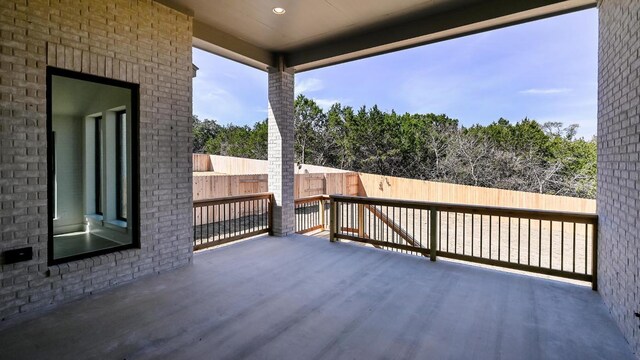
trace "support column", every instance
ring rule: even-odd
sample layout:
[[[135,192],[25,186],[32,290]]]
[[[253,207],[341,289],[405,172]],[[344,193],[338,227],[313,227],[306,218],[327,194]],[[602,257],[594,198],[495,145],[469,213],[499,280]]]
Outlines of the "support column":
[[[640,0],[599,0],[598,98],[597,171],[597,200],[598,226],[593,231],[598,231],[597,250],[597,269],[593,270],[598,282],[598,290],[610,312],[635,353],[640,355],[640,314],[640,284],[640,227],[638,220],[640,209],[640,98]]]
[[[278,68],[270,68],[268,72],[268,176],[268,190],[274,194],[275,203],[273,209],[273,236],[285,236],[295,232],[294,194],[294,139],[295,135],[294,126],[294,74],[293,69],[288,69],[284,67],[282,59],[280,59]]]

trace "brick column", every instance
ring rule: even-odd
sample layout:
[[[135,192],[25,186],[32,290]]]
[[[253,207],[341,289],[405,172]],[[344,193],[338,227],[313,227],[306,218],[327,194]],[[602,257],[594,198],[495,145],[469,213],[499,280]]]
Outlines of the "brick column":
[[[640,23],[640,0],[600,0],[599,5],[599,24],[598,107],[597,210],[599,218],[598,249],[598,291],[632,348],[640,359],[640,319],[633,314],[640,311],[640,223],[638,219],[640,212]]]
[[[268,183],[269,191],[274,193],[275,201],[273,220],[273,235],[278,236],[285,236],[295,232],[294,193],[294,74],[292,69],[286,69],[283,65],[276,68],[270,68],[268,74],[268,177]]]

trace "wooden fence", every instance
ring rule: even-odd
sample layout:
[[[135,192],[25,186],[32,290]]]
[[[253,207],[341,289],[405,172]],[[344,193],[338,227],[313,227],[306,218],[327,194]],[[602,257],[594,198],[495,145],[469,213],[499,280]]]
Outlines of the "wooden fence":
[[[362,173],[347,172],[336,169],[308,166],[302,170],[310,172],[296,174],[294,193],[296,198],[325,194],[337,194],[447,203],[452,203],[483,206],[495,206],[542,210],[596,213],[596,200],[496,189],[435,182]],[[193,154],[194,163],[193,191],[195,200],[264,192],[268,190],[266,170],[266,161],[209,155]],[[231,170],[236,171],[233,175],[218,175]],[[256,167],[253,174],[243,173],[252,171],[251,165]],[[205,174],[197,171],[210,171]],[[334,170],[324,172],[323,169]]]
[[[360,183],[359,196],[382,198],[462,204],[484,206],[494,206],[540,210],[577,212],[594,214],[596,210],[596,200],[507,190],[461,185],[385,176],[363,173],[359,173],[359,179]]]
[[[193,154],[193,172],[214,172],[218,174],[238,175],[255,174],[266,174],[268,167],[268,161],[235,157],[203,154]],[[339,169],[312,165],[304,164],[296,164],[294,170],[296,174],[315,173],[347,173],[351,171]]]
[[[197,154],[193,153],[192,156],[193,172],[209,172],[213,171],[212,160],[211,162],[210,155],[202,154]]]
[[[194,200],[212,199],[221,197],[241,195],[260,193],[268,191],[268,177],[266,174],[238,175],[194,174],[193,179],[193,194]],[[357,173],[331,173],[329,174],[296,174],[294,182],[294,198],[301,198],[315,195],[332,194],[358,195],[359,187],[359,179]]]

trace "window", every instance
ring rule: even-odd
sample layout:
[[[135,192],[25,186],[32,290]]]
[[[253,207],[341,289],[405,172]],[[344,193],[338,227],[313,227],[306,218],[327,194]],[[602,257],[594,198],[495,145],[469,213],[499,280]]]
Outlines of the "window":
[[[50,265],[139,246],[139,202],[138,155],[139,151],[137,147],[138,125],[137,115],[139,87],[134,84],[48,67],[47,72],[47,112],[49,228],[48,257]]]

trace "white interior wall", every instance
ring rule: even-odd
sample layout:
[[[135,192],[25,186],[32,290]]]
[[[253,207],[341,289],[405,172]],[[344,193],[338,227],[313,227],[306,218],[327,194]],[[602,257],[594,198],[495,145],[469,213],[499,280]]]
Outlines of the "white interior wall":
[[[54,234],[84,230],[84,198],[82,170],[83,166],[83,126],[81,117],[70,115],[60,115],[55,117],[52,128],[55,133],[56,169],[56,179],[57,195],[56,199],[57,209],[57,216],[54,220]]]

